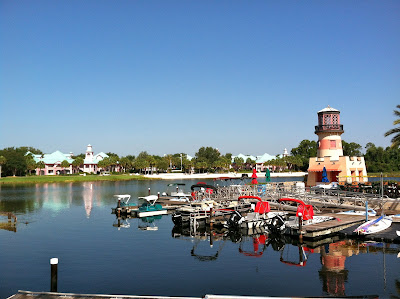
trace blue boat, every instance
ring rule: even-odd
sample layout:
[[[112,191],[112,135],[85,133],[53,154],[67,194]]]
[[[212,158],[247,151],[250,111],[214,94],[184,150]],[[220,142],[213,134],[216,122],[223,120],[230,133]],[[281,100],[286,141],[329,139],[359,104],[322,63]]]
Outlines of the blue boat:
[[[151,195],[143,197],[139,197],[139,199],[143,199],[147,201],[141,205],[136,211],[136,216],[141,218],[142,217],[154,216],[159,215],[167,214],[168,210],[164,208],[159,204],[156,204],[157,199],[158,201],[158,196],[154,195]]]

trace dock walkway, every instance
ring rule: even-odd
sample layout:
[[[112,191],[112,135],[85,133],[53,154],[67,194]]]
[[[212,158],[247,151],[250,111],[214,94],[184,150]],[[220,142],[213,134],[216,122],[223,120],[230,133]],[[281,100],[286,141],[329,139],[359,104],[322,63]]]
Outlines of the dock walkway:
[[[6,299],[248,299],[252,298],[257,299],[267,299],[272,298],[276,299],[281,297],[255,296],[246,296],[224,295],[206,295],[203,297],[177,297],[155,296],[146,296],[124,295],[116,295],[94,294],[78,294],[70,293],[40,292],[22,291],[18,291],[18,293]],[[298,297],[283,297],[287,299]],[[375,296],[370,298],[377,298]]]

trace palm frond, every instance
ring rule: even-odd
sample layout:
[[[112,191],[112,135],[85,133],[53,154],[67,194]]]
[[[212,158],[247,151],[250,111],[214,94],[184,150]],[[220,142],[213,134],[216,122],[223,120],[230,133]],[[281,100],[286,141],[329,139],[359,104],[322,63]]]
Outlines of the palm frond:
[[[386,137],[393,134],[400,133],[400,127],[396,127],[398,128],[391,129],[384,134],[385,138]]]

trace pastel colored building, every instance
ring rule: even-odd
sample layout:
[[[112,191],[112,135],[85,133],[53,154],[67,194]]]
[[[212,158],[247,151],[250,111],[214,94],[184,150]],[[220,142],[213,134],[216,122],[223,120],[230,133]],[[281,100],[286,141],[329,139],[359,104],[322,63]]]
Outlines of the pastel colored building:
[[[41,169],[39,168],[36,169],[36,175],[49,175],[68,174],[72,174],[73,172],[72,162],[74,161],[73,157],[73,153],[65,154],[59,151],[52,152],[54,153],[41,155],[39,154],[33,154],[29,152],[26,154],[31,154],[33,158],[36,163],[40,162],[44,162],[45,167]],[[98,167],[98,162],[109,156],[103,152],[96,154],[95,155],[92,149],[92,146],[89,144],[86,151],[85,156],[83,167],[79,170],[88,173],[99,173],[102,169]],[[68,167],[61,167],[61,163],[65,160],[71,165]],[[115,170],[117,172],[121,169],[117,166]]]
[[[85,155],[83,170],[83,172],[88,173],[96,173],[100,171],[102,170],[98,167],[99,160],[100,161],[109,156],[103,152],[101,152],[95,155],[93,151],[92,146],[89,144],[87,147]]]
[[[240,153],[236,156],[232,156],[232,163],[234,163],[234,159],[237,157],[242,158],[245,163],[249,158],[254,161],[256,162],[256,171],[259,172],[265,172],[267,168],[274,170],[276,166],[265,166],[264,163],[266,162],[277,158],[277,156],[274,156],[267,153],[263,153],[265,154],[259,156],[245,155]],[[283,153],[283,156],[288,156],[287,150],[285,149]]]
[[[318,142],[317,157],[310,157],[309,164],[307,185],[312,186],[323,183],[322,182],[323,169],[326,169],[329,182],[345,182],[349,183],[356,182],[367,182],[367,174],[364,157],[355,157],[343,156],[343,150],[341,136],[344,133],[343,126],[340,122],[340,111],[328,106],[327,108],[323,109],[318,112],[318,124],[315,128],[315,132],[318,136]]]
[[[54,153],[41,155],[39,154],[33,154],[28,152],[27,154],[31,154],[33,158],[36,163],[40,162],[44,162],[45,167],[41,169],[39,168],[36,169],[36,175],[55,175],[63,173],[67,174],[71,174],[73,172],[71,163],[73,162],[72,155],[73,157],[73,153],[65,154],[59,151],[52,152]],[[65,160],[71,165],[68,167],[61,167],[61,163]]]

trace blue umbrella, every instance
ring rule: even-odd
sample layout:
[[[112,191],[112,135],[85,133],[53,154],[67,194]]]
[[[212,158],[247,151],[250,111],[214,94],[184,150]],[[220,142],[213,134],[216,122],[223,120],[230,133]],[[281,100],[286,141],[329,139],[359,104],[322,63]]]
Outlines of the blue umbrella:
[[[327,173],[325,165],[323,168],[322,175],[322,182],[329,182],[328,178],[327,177]]]

